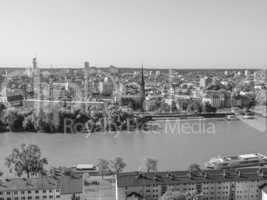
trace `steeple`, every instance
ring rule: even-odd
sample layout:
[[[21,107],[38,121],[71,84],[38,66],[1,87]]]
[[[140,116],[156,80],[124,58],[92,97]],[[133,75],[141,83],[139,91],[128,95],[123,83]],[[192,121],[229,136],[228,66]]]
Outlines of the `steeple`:
[[[145,87],[144,72],[143,66],[142,64],[141,71],[141,89],[140,87],[141,91],[141,111],[144,111],[144,107],[145,95]]]
[[[33,69],[36,69],[37,67],[37,60],[35,56],[32,61],[33,67]]]

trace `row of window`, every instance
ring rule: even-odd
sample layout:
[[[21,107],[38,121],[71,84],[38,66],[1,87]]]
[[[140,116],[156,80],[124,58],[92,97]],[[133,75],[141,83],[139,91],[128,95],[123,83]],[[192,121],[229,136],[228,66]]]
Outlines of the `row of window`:
[[[53,199],[54,196],[52,195],[46,196],[48,195],[45,195],[41,196],[35,196],[34,200],[35,198],[36,200],[41,199],[42,196],[42,199]],[[32,196],[28,196],[27,198],[23,196],[24,197],[18,198],[20,197],[14,197],[14,200],[20,200],[18,199],[23,200],[33,200],[33,197]],[[0,196],[0,200],[12,200],[12,198],[10,197],[5,198],[1,197]],[[60,198],[60,195],[56,195],[56,198]]]
[[[30,191],[20,191],[21,194],[27,194],[25,193],[31,194],[35,192],[35,194],[39,194],[39,190],[34,191],[28,190]],[[11,195],[11,192],[9,191],[5,192],[0,192],[0,195],[6,194],[7,195]],[[50,193],[54,192],[51,190],[44,190],[41,192],[45,193],[49,192]],[[17,191],[12,192],[15,194],[13,195],[16,195],[20,192]],[[59,190],[56,190],[56,192],[59,192]]]

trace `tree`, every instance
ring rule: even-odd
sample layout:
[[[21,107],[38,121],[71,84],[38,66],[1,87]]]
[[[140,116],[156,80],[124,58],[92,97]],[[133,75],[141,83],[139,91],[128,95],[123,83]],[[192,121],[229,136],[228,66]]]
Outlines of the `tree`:
[[[201,166],[195,163],[194,163],[190,165],[188,169],[188,171],[192,174],[196,175],[200,175],[202,171],[200,167]]]
[[[114,173],[115,174],[117,175],[123,171],[123,170],[126,166],[126,164],[123,160],[123,158],[119,157],[118,157],[114,158],[114,159],[110,161],[110,167],[111,169]]]
[[[145,161],[145,165],[147,173],[148,172],[153,172],[157,171],[158,160],[152,158],[147,158]]]
[[[186,196],[182,193],[179,191],[169,191],[165,192],[161,198],[161,200],[186,200]]]
[[[22,175],[26,175],[28,179],[32,176],[41,175],[44,170],[45,165],[49,164],[46,158],[42,158],[42,156],[40,148],[36,145],[31,144],[31,145],[22,144],[20,148],[14,148],[11,153],[6,159],[6,164],[9,169],[11,173],[15,171],[17,176],[21,177]]]
[[[216,113],[217,109],[217,108],[213,106],[208,102],[206,102],[204,106],[206,112],[209,113]]]
[[[98,160],[96,165],[100,174],[103,180],[104,175],[108,170],[109,172],[109,162],[106,160],[104,159],[100,159]]]
[[[18,109],[14,108],[10,108],[5,110],[4,119],[4,121],[8,124],[9,130],[14,132],[18,131],[22,131],[23,130],[23,126],[24,116]]]

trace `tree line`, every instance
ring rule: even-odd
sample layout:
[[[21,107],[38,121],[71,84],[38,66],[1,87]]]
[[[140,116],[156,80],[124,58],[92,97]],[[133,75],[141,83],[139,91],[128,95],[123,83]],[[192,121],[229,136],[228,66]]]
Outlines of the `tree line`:
[[[55,111],[51,110],[43,110],[39,111],[32,109],[14,108],[16,107],[7,108],[2,104],[0,104],[0,132],[5,132],[9,131],[14,132],[34,132],[57,133],[97,132],[102,131],[114,131],[133,130],[140,127],[138,123],[138,117],[134,116],[132,112],[123,110],[119,106],[111,105],[106,108],[99,108],[93,107],[89,108],[86,112],[81,109],[70,110],[68,109],[60,108]]]
[[[70,169],[63,167],[52,168],[48,170],[47,167],[48,163],[48,159],[42,156],[41,150],[38,145],[32,144],[27,145],[23,144],[19,147],[15,147],[11,152],[5,159],[5,164],[8,168],[10,173],[12,173],[18,177],[25,177],[29,178],[39,176],[51,175],[55,175],[59,171],[63,172],[68,173]],[[123,171],[127,165],[122,157],[116,157],[111,160],[102,159],[98,159],[95,165],[99,173],[103,177],[109,174],[115,174],[117,175]],[[149,172],[153,172],[157,171],[158,161],[152,158],[146,158],[144,161],[142,170]],[[0,175],[4,175],[1,171]]]

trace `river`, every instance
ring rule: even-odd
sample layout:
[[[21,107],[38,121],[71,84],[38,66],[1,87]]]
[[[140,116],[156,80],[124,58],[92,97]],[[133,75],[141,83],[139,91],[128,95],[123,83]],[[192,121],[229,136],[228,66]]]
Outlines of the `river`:
[[[87,137],[83,134],[55,134],[33,133],[6,133],[0,134],[0,170],[7,172],[4,162],[7,155],[11,152],[12,148],[16,147],[23,143],[39,145],[44,156],[48,158],[49,166],[72,166],[79,163],[93,163],[99,158],[110,159],[116,156],[122,156],[127,164],[126,170],[138,170],[146,157],[150,157],[158,159],[158,167],[160,170],[185,169],[192,163],[197,163],[202,164],[210,158],[218,155],[237,154],[255,152],[259,152],[263,153],[267,152],[267,137],[266,130],[267,118],[259,118],[248,121],[242,121],[208,120],[202,121],[202,132],[197,132],[191,133],[186,131],[190,125],[197,129],[199,121],[195,120],[188,122],[182,122],[176,127],[172,125],[178,123],[173,120],[169,126],[171,131],[164,128],[156,131],[142,132],[122,132],[115,135],[109,134],[94,135]],[[187,129],[181,128],[182,124],[187,124]],[[160,125],[164,122],[156,122]],[[171,133],[173,130],[175,134]]]

